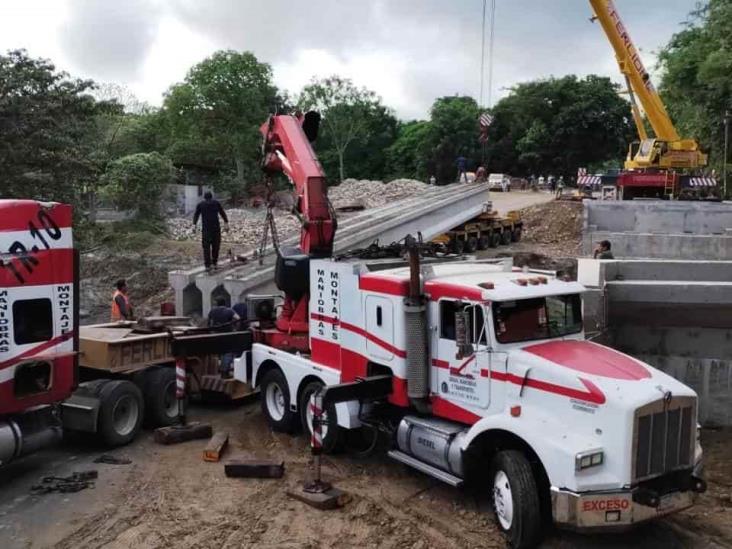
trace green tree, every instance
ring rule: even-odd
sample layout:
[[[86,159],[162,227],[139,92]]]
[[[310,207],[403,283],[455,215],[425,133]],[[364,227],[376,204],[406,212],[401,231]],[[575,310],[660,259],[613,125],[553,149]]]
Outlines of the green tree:
[[[31,58],[24,50],[16,50],[0,56],[0,168],[2,175],[0,182],[0,195],[7,197],[20,197],[75,202],[90,183],[94,182],[103,166],[94,153],[98,146],[98,117],[108,113],[120,112],[120,106],[109,102],[97,102],[90,94],[94,82],[70,78],[65,72],[58,72],[49,60]]]
[[[410,121],[399,126],[397,139],[387,150],[387,170],[389,177],[396,178],[402,177],[421,180],[425,180],[430,176],[427,172],[427,161],[429,157],[428,138],[431,132],[431,123],[427,121]]]
[[[389,136],[386,140],[390,145],[396,135],[396,121],[389,111],[381,105],[375,93],[364,88],[358,88],[349,80],[335,75],[319,80],[314,79],[303,89],[299,97],[298,106],[304,110],[316,110],[321,113],[323,130],[316,145],[321,161],[326,168],[336,162],[340,182],[346,177],[346,163],[349,157],[349,150],[357,147],[373,152],[378,151],[379,133],[385,131]],[[379,171],[383,172],[386,164],[383,146],[380,152],[381,156]],[[359,175],[355,172],[349,175]]]
[[[723,166],[724,141],[724,112],[732,109],[732,0],[708,0],[692,13],[685,29],[673,35],[669,43],[659,54],[659,64],[662,74],[660,90],[672,118],[683,136],[697,139],[705,149],[710,150],[711,164],[719,170]]]
[[[585,167],[625,156],[628,142],[636,138],[628,102],[618,96],[619,88],[607,78],[591,75],[581,79],[572,75],[561,78],[536,81],[517,85],[508,96],[497,103],[493,110],[495,122],[490,128],[487,155],[488,171],[525,174],[549,174],[575,176],[578,167]]]
[[[261,139],[258,129],[270,113],[284,102],[272,82],[272,71],[269,65],[261,62],[250,52],[229,51],[218,51],[210,57],[190,69],[184,81],[171,87],[164,98],[163,113],[170,137],[170,144],[167,152],[176,164],[192,164],[217,168],[223,174],[230,170],[235,171],[235,185],[244,190],[247,179],[259,173],[257,165]]]
[[[435,175],[438,183],[450,183],[456,181],[457,171],[456,159],[461,155],[469,160],[469,168],[476,168],[480,160],[479,125],[480,108],[473,98],[464,96],[438,98],[433,105],[430,112],[430,122],[426,146],[429,155],[425,162],[428,172]]]
[[[150,153],[137,153],[111,161],[102,178],[103,192],[119,207],[123,209],[137,209],[137,218],[146,220],[157,219],[160,214],[160,200],[167,184],[172,183],[175,172],[171,161],[156,152]]]

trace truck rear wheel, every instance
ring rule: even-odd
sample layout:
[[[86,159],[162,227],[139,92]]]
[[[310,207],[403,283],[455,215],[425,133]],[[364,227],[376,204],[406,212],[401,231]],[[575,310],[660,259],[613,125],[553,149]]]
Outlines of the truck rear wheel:
[[[511,243],[512,239],[512,231],[508,229],[504,229],[502,233],[501,234],[501,243],[504,245],[508,245]]]
[[[340,429],[337,424],[335,406],[331,406],[323,413],[322,418],[324,423],[321,427],[322,441],[322,445],[324,453],[333,453],[341,449],[342,445],[342,434]],[[301,393],[299,405],[300,416],[303,429],[308,437],[312,437],[312,429],[313,411],[311,407],[311,397],[325,385],[318,381],[312,381],[305,386]]]
[[[505,450],[497,453],[493,460],[489,477],[492,491],[492,503],[497,524],[506,537],[510,546],[515,549],[532,548],[540,542],[542,527],[542,523],[539,497],[535,479],[530,464],[522,452],[514,450]]]
[[[478,242],[477,238],[473,237],[468,237],[465,243],[464,250],[467,253],[471,253],[475,252],[478,246]]]
[[[157,427],[174,425],[177,421],[179,411],[176,396],[176,384],[175,369],[171,367],[159,367],[146,372],[145,387],[144,393],[145,399],[146,418],[150,424]]]
[[[274,431],[290,433],[294,431],[296,426],[297,418],[296,414],[291,411],[291,405],[290,394],[286,379],[279,368],[275,368],[265,373],[264,377],[261,383],[261,408],[270,425]]]
[[[453,238],[449,243],[449,248],[452,253],[459,255],[463,253],[465,246],[465,242],[457,238]]]
[[[99,391],[100,406],[97,432],[106,444],[113,447],[127,444],[135,438],[141,428],[144,410],[144,403],[141,391],[134,383],[124,380],[114,380],[106,383]]]
[[[490,236],[490,248],[494,248],[498,247],[501,241],[501,235],[498,231],[493,231]]]

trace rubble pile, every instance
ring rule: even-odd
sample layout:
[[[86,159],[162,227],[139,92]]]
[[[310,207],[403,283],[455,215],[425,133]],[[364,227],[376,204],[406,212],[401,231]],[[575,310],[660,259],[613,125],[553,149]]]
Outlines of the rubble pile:
[[[266,208],[258,209],[227,209],[227,215],[229,219],[229,233],[222,232],[222,251],[226,248],[226,242],[235,243],[238,250],[258,248],[261,240],[266,216]],[[191,218],[169,218],[167,222],[168,231],[174,240],[191,240],[200,238],[201,227],[199,222],[198,229],[194,230]],[[282,210],[275,210],[275,221],[279,237],[283,239],[298,233],[300,229],[300,223],[294,215]]]
[[[553,201],[547,203],[529,207],[521,211],[524,223],[522,240],[526,243],[542,244],[546,252],[553,256],[566,257],[575,256],[581,247],[583,216],[583,207],[582,202]]]
[[[336,209],[342,203],[348,204],[357,201],[362,201],[367,209],[382,206],[397,200],[417,196],[425,192],[430,186],[419,181],[410,179],[397,179],[387,183],[380,181],[346,179],[338,186],[329,188],[329,198]]]
[[[349,205],[357,202],[367,209],[382,206],[394,201],[423,194],[428,187],[425,183],[409,179],[399,179],[386,183],[377,181],[346,179],[340,185],[329,188],[329,196],[336,210],[342,205]],[[263,208],[227,209],[230,231],[222,234],[222,251],[227,242],[235,244],[238,251],[258,248],[262,235],[267,209]],[[174,240],[192,240],[200,237],[200,222],[198,228],[199,234],[194,230],[191,217],[185,218],[176,217],[167,219],[168,232]],[[287,210],[276,208],[274,212],[278,235],[283,239],[297,234],[300,230],[299,220]],[[285,199],[277,203],[286,203]]]

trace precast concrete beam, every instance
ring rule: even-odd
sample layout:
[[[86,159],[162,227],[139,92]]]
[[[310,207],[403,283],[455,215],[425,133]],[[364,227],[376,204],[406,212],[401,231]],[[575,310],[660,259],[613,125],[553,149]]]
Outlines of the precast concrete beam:
[[[411,197],[340,219],[334,246],[334,254],[357,248],[366,247],[376,240],[386,244],[403,239],[408,234],[422,233],[424,239],[429,239],[464,222],[481,213],[490,207],[487,185],[483,184],[435,186],[419,196]],[[232,302],[240,301],[247,293],[272,291],[276,254],[270,249],[262,259],[262,263],[237,264],[229,268],[224,263],[216,273],[207,273],[202,266],[186,271],[176,271],[169,273],[169,280],[176,293],[176,312],[180,314],[189,313],[193,302],[190,295],[191,286],[200,290],[200,313],[206,315],[210,309],[213,294],[225,292]],[[295,246],[298,241],[297,236],[282,240],[281,246]]]

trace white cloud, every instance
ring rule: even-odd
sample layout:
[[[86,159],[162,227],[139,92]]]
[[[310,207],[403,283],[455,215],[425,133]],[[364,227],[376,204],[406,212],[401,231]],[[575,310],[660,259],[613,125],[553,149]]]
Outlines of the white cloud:
[[[0,49],[27,48],[31,55],[51,58],[60,67],[77,76],[125,84],[142,99],[158,105],[166,88],[183,78],[189,67],[219,49],[250,50],[273,67],[277,84],[295,94],[313,77],[338,73],[378,93],[402,118],[424,117],[436,97],[463,93],[478,98],[480,77],[480,17],[483,0],[266,0],[123,0],[0,0]],[[599,26],[589,24],[590,4],[582,0],[498,0],[494,66],[493,99],[498,99],[516,82],[567,74],[601,74],[622,81],[611,49]],[[615,0],[650,70],[656,60],[652,53],[667,41],[697,0]]]

